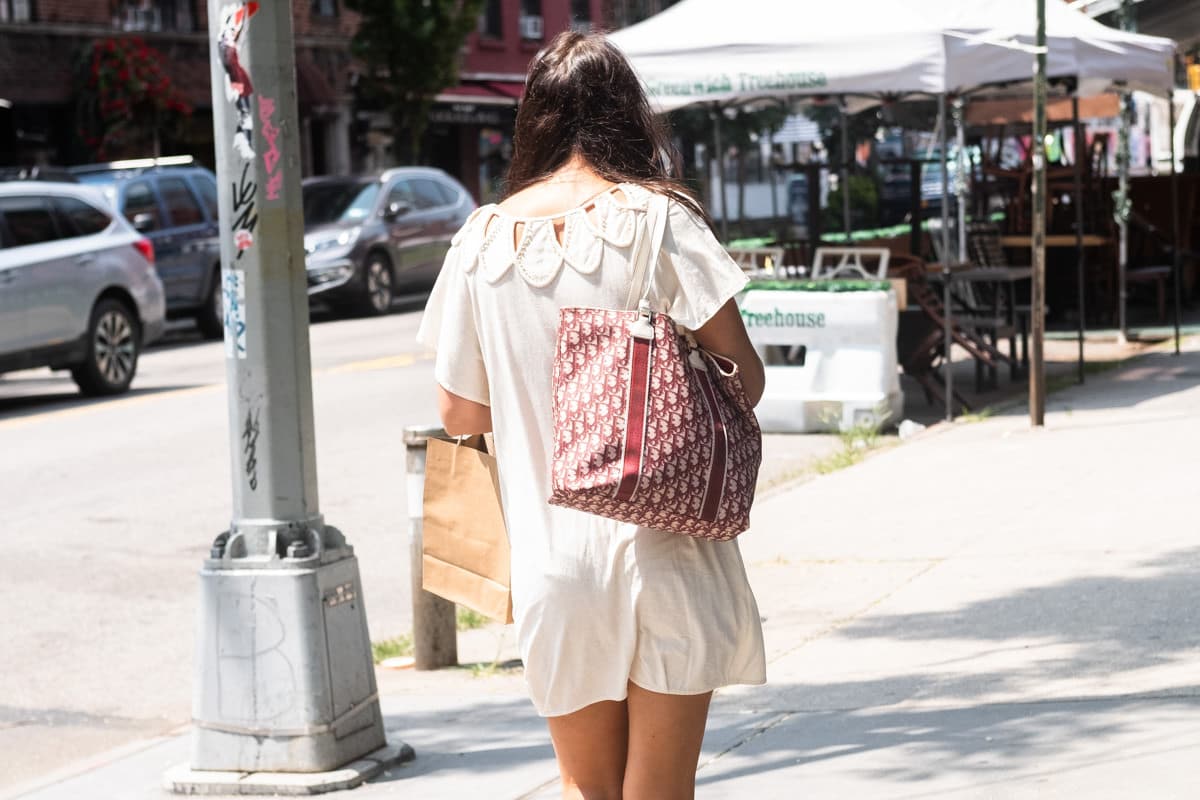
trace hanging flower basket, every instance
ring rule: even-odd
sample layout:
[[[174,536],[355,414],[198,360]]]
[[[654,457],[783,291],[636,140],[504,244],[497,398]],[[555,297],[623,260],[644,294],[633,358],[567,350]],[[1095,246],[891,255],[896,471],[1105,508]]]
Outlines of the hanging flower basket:
[[[111,37],[94,41],[85,47],[78,74],[79,132],[81,138],[94,157],[101,160],[140,140],[156,137],[157,131],[192,113],[191,107],[163,69],[164,55],[137,37]]]

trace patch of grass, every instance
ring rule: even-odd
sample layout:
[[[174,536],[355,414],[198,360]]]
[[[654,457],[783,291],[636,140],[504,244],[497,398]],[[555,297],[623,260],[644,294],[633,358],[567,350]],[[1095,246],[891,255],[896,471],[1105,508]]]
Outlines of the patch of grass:
[[[880,432],[891,413],[885,408],[879,406],[873,413],[849,427],[842,427],[836,419],[825,420],[835,429],[841,446],[833,452],[814,461],[811,468],[819,474],[827,474],[858,464],[866,454],[880,446]]]
[[[413,652],[413,643],[411,634],[405,634],[400,636],[372,643],[372,652],[374,663],[378,664],[385,659],[404,656],[411,656]]]
[[[986,406],[978,411],[965,413],[958,416],[955,421],[965,423],[974,423],[981,422],[994,416],[997,411],[991,406]]]
[[[457,606],[456,626],[458,631],[464,631],[477,629],[483,627],[489,623],[489,618],[467,607]]]

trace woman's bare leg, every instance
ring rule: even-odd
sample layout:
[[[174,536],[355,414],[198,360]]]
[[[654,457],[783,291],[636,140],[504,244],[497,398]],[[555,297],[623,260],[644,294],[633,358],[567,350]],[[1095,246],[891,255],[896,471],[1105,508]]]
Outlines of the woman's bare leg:
[[[603,701],[588,706],[574,713],[547,719],[562,779],[564,800],[621,800],[626,760],[629,723],[626,702]]]
[[[671,695],[652,692],[630,683],[628,689],[628,754],[625,769],[622,800],[694,800],[696,771],[712,692],[698,695]]]

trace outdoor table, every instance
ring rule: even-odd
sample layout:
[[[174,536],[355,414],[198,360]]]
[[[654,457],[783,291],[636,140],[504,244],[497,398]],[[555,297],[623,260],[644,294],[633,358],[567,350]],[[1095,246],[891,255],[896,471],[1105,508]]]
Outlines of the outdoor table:
[[[766,387],[756,413],[764,432],[809,432],[851,427],[866,420],[898,422],[904,406],[898,378],[896,343],[898,322],[897,295],[888,281],[864,280],[752,280],[737,301],[749,335],[766,365]]]
[[[996,344],[996,330],[1007,325],[1013,336],[1020,336],[1022,344],[1019,362],[1016,355],[1015,339],[1010,337],[1010,355],[1013,359],[1012,380],[1028,367],[1027,319],[1018,318],[1016,302],[1016,283],[1032,280],[1032,267],[971,267],[964,269],[955,269],[950,272],[951,296],[958,306],[954,311],[962,323],[984,329],[992,334],[992,345]],[[990,308],[982,308],[973,300],[954,291],[954,284],[992,284]],[[977,364],[977,385],[982,383],[982,370],[987,369],[989,383],[994,385],[996,381],[994,367]],[[1007,300],[1005,314],[1001,316],[1000,301],[1002,292],[1006,294]],[[931,281],[940,282],[944,273],[936,272],[929,276]]]

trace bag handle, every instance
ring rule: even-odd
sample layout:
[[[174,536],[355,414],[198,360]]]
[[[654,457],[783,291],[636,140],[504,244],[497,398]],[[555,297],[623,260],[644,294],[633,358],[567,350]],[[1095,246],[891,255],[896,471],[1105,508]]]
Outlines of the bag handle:
[[[669,199],[665,194],[651,193],[647,206],[647,223],[634,251],[634,268],[626,304],[627,309],[636,310],[640,304],[648,301],[653,286],[655,266],[661,253],[669,211]]]

